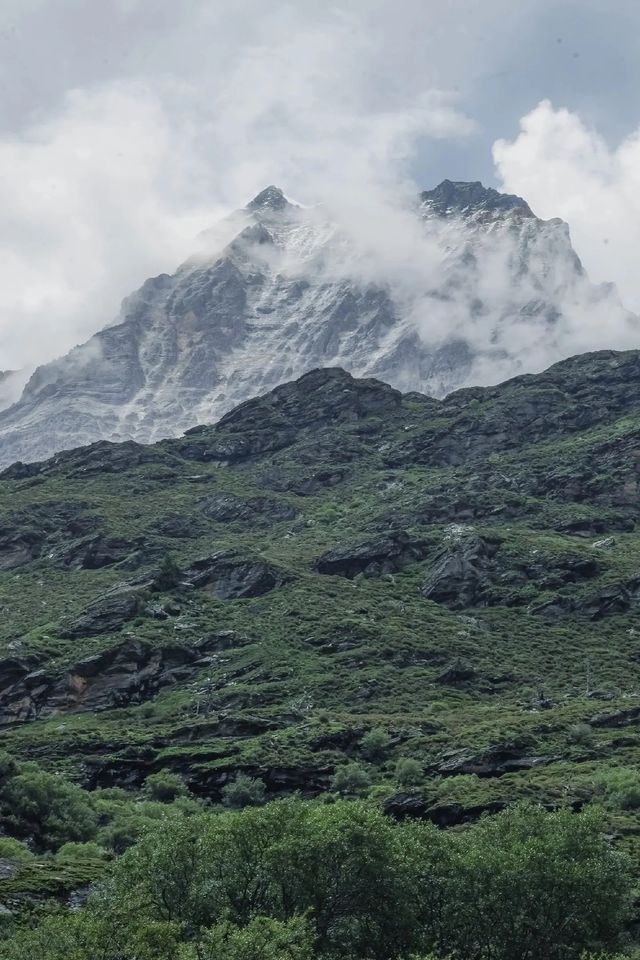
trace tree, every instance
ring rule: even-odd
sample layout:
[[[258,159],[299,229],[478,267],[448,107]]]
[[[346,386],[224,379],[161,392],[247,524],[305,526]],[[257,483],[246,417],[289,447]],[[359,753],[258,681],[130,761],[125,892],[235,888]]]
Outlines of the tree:
[[[363,756],[370,761],[377,762],[384,758],[391,742],[389,734],[382,728],[379,727],[370,729],[361,740],[360,744]]]
[[[275,920],[268,917],[259,916],[253,918],[244,928],[224,921],[218,924],[205,933],[193,955],[198,960],[258,960],[311,960],[315,957],[313,932],[311,926],[303,918],[297,917],[284,921]]]
[[[153,587],[156,591],[164,591],[171,590],[179,584],[181,576],[180,569],[174,558],[168,553],[163,556],[158,572],[154,578]]]
[[[455,955],[502,960],[525,960],[532,957],[560,960],[579,957],[586,948],[614,946],[628,908],[629,874],[624,859],[610,848],[604,838],[598,813],[590,810],[578,815],[566,810],[550,814],[539,807],[526,805],[510,808],[497,817],[485,817],[477,827],[455,837],[454,867],[449,902],[449,947]]]
[[[332,788],[340,794],[357,795],[369,787],[371,781],[368,773],[358,762],[351,762],[339,767],[334,776],[332,782]]]
[[[180,776],[167,769],[163,769],[157,773],[149,775],[145,781],[145,793],[153,800],[164,803],[171,803],[178,797],[187,795],[188,791],[186,786]]]
[[[18,774],[7,780],[0,790],[0,802],[6,810],[5,819],[15,833],[24,837],[34,836],[39,845],[53,850],[67,841],[85,841],[94,839],[98,826],[98,817],[91,796],[79,787],[53,775],[26,764]]]
[[[223,787],[222,791],[223,805],[238,809],[247,806],[257,806],[263,804],[265,800],[266,786],[260,778],[252,778],[243,773],[239,773],[235,778]]]
[[[400,758],[395,769],[395,777],[399,784],[404,787],[409,787],[417,785],[423,781],[424,777],[423,768],[419,762],[412,758]]]

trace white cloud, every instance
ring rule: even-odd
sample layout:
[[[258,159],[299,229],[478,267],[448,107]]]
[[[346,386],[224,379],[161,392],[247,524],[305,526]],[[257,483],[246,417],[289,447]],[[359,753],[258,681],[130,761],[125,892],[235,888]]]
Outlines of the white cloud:
[[[465,329],[474,342],[487,343],[507,274],[498,267],[508,255],[493,256],[482,277],[495,310],[470,326],[469,298],[439,310],[432,301],[421,307],[425,289],[437,286],[442,257],[435,237],[424,237],[408,205],[418,188],[411,173],[416,156],[426,156],[434,140],[467,138],[475,128],[461,106],[476,76],[491,67],[517,24],[497,15],[487,44],[486,4],[462,0],[449,11],[431,0],[350,0],[329,5],[241,0],[232,5],[187,0],[178,7],[167,0],[106,0],[100,11],[105,31],[104,44],[115,79],[94,78],[0,140],[0,368],[30,365],[64,352],[115,317],[120,299],[158,271],[170,271],[191,252],[194,235],[273,181],[302,203],[324,203],[360,253],[340,267],[388,284],[428,336],[441,339]],[[543,103],[523,121],[522,134],[512,143],[496,143],[494,157],[505,188],[524,195],[542,216],[561,215],[570,222],[577,247],[595,279],[616,279],[624,296],[640,300],[633,257],[640,190],[633,189],[639,140],[632,138],[614,152],[576,116]],[[599,313],[586,311],[553,342],[532,328],[500,334],[528,345],[533,336],[540,364],[592,344],[607,345]],[[24,9],[63,10],[66,0],[32,0]],[[490,0],[495,14],[508,10],[508,0]],[[522,9],[531,12],[542,0],[527,0]],[[81,63],[87,71],[96,59],[88,55]]]
[[[183,182],[194,161],[181,155],[182,145],[168,123],[159,100],[145,85],[111,85],[105,89],[70,92],[57,116],[27,128],[20,137],[0,139],[0,368],[32,364],[66,350],[114,317],[121,297],[150,273],[175,268],[194,232],[207,221],[190,207]]]
[[[616,147],[610,147],[603,137],[576,114],[564,109],[557,109],[548,101],[543,101],[520,121],[521,132],[513,141],[500,140],[495,143],[493,153],[497,171],[505,190],[525,197],[538,215],[547,218],[558,216],[569,222],[574,245],[592,279],[615,282],[623,301],[633,310],[640,311],[640,272],[638,268],[638,250],[640,246],[640,129],[633,132]],[[609,330],[610,343],[614,346],[615,330]]]
[[[192,3],[176,17],[180,53],[191,57],[179,76],[149,65],[139,50],[141,79],[119,79],[69,91],[54,113],[28,122],[22,129],[0,139],[0,368],[32,365],[62,353],[114,318],[120,300],[150,275],[174,269],[190,252],[193,237],[226,210],[243,202],[271,182],[279,183],[300,199],[342,207],[348,219],[389,206],[389,200],[414,191],[406,170],[417,144],[426,138],[463,137],[473,128],[450,94],[428,86],[371,95],[371,78],[386,67],[385,35],[371,31],[371,16],[380,14],[379,4],[355,4],[325,11],[305,2],[298,6],[282,3],[268,10],[253,0],[245,0],[235,9]],[[145,3],[118,3],[118,10],[133,13]]]

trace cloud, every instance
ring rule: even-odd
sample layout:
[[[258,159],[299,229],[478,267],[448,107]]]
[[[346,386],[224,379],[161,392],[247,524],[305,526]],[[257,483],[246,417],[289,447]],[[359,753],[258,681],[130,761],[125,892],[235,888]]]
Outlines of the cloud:
[[[168,72],[138,50],[141,78],[129,76],[68,91],[52,112],[29,119],[19,130],[0,138],[0,368],[31,366],[64,352],[117,316],[119,301],[148,276],[173,269],[189,254],[196,233],[273,181],[307,202],[324,201],[352,221],[415,189],[406,171],[418,144],[429,138],[463,138],[474,126],[457,107],[453,94],[430,86],[372,95],[371,80],[385,60],[384,35],[372,34],[370,18],[380,13],[378,3],[347,5],[319,14],[315,5],[282,3],[265,11],[261,4],[246,0],[234,10],[192,3],[176,15],[177,52],[189,52],[194,63],[182,63],[174,48]],[[115,4],[121,17],[145,13],[145,0]],[[168,41],[166,32],[154,48],[155,57]]]
[[[615,147],[611,147],[600,134],[575,113],[555,107],[546,99],[520,120],[520,132],[514,140],[498,140],[493,146],[493,156],[503,189],[525,196],[537,214],[545,218],[560,216],[569,223],[575,247],[591,277],[598,282],[614,281],[623,300],[633,311],[640,311],[640,275],[637,252],[640,247],[640,129],[634,131]],[[612,347],[616,344],[616,330],[610,329],[606,333]]]
[[[20,137],[0,139],[0,285],[2,289],[0,335],[0,368],[29,365],[66,350],[114,317],[120,297],[148,274],[175,268],[194,232],[207,221],[189,205],[187,185],[182,182],[195,165],[167,120],[158,98],[143,84],[111,85],[100,90],[70,92],[56,116],[27,128]]]
[[[52,89],[67,78],[68,63],[77,63],[79,86],[46,99],[40,79],[38,109],[0,139],[0,368],[31,366],[63,353],[116,317],[120,300],[153,274],[171,271],[195,249],[194,236],[272,182],[306,205],[321,202],[349,241],[350,255],[334,268],[363,280],[388,285],[403,310],[431,342],[464,335],[477,345],[494,344],[493,361],[477,376],[488,379],[504,371],[502,346],[526,349],[538,365],[592,344],[623,343],[625,320],[604,331],[601,306],[565,303],[566,322],[551,338],[534,325],[506,326],[499,308],[510,284],[508,244],[482,252],[485,311],[477,312],[470,277],[459,284],[464,293],[442,303],[430,296],[447,265],[442,236],[423,233],[411,207],[417,190],[416,163],[442,142],[472,143],[478,129],[463,107],[475,77],[496,66],[519,22],[499,15],[487,36],[487,4],[462,0],[450,11],[426,0],[365,0],[319,4],[239,0],[233,5],[186,0],[179,7],[169,0],[107,0],[90,12],[100,32],[101,57],[81,44],[79,59],[71,61],[60,46],[66,32],[51,28],[51,43],[30,50],[45,58],[55,51],[62,69],[47,71]],[[613,152],[574,115],[542,104],[524,120],[516,141],[495,144],[496,166],[506,188],[525,195],[539,214],[569,219],[579,251],[596,279],[616,279],[624,296],[635,283],[633,228],[620,226],[638,201],[619,188],[612,170],[625,167],[624,182],[630,188],[634,167],[634,140]],[[67,22],[87,26],[88,7],[66,0],[9,5],[24,44],[41,35],[47,16],[66,14]],[[24,28],[23,11],[36,11],[40,32]],[[492,14],[509,10],[507,0],[489,0]],[[518,16],[540,9],[540,0],[526,0]]]

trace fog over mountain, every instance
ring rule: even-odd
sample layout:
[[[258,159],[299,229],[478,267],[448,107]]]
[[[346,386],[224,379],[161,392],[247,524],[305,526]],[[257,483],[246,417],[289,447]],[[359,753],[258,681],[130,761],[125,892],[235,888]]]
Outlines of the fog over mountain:
[[[41,459],[60,450],[101,439],[151,441],[178,434],[200,422],[213,422],[238,403],[317,367],[340,366],[358,376],[375,376],[401,389],[441,396],[464,385],[493,383],[521,372],[535,372],[572,353],[615,345],[628,347],[638,342],[638,320],[622,306],[613,285],[592,285],[573,249],[567,225],[559,219],[540,220],[523,199],[472,183],[446,181],[403,206],[372,202],[368,216],[354,216],[353,210],[295,204],[276,186],[267,187],[241,209],[203,233],[193,254],[174,272],[149,279],[123,303],[118,319],[66,355],[35,370],[17,403],[0,413],[0,462]]]

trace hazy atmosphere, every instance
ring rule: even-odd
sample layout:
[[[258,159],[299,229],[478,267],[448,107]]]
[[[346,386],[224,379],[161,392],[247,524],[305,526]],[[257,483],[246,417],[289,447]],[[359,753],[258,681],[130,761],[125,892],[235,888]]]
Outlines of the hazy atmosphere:
[[[0,960],[640,960],[640,8],[640,0],[27,0],[0,2]]]
[[[445,178],[482,181],[525,197],[539,217],[563,217],[570,224],[573,243],[594,282],[613,281],[628,309],[640,310],[640,279],[635,263],[640,231],[640,121],[636,93],[640,83],[640,8],[631,0],[606,7],[594,0],[527,0],[515,6],[505,0],[456,0],[446,8],[431,1],[295,3],[105,0],[100,4],[78,0],[5,0],[0,6],[1,137],[0,142],[0,280],[4,294],[0,314],[0,368],[27,368],[62,353],[116,317],[120,300],[149,276],[174,269],[192,250],[198,232],[272,182],[304,204],[324,203],[346,222],[381,222],[375,210],[395,210],[409,197]]]

